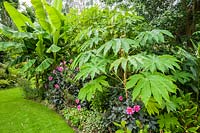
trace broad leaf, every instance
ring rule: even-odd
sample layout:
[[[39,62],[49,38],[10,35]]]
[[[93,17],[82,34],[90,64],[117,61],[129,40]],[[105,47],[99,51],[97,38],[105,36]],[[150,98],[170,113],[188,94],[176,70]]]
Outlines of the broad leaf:
[[[42,72],[49,68],[51,64],[52,64],[54,60],[50,58],[48,58],[44,60],[36,69],[37,72]]]
[[[54,0],[53,3],[53,7],[59,11],[60,13],[62,10],[62,0]]]
[[[47,51],[47,53],[53,52],[54,53],[55,53],[61,50],[62,49],[58,46],[54,44],[53,43]]]
[[[169,97],[169,93],[175,93],[177,88],[173,81],[170,77],[165,76],[164,74],[158,73],[152,73],[154,74],[149,73],[145,72],[147,73],[136,74],[130,77],[128,82],[127,83],[126,88],[128,89],[133,88],[132,96],[133,100],[133,101],[139,96],[143,97],[141,98],[146,106],[151,96],[153,96],[156,101],[157,101],[159,105],[161,105],[163,104],[163,100],[168,101],[170,101]]]
[[[153,31],[148,31],[142,32],[137,36],[135,41],[142,46],[144,46],[150,44],[159,43],[163,43],[165,42],[164,37],[164,35],[166,35],[173,38],[173,36],[169,31],[165,30],[151,30]]]
[[[11,49],[16,49],[24,47],[24,44],[13,42],[0,42],[0,51],[7,51]]]
[[[32,67],[32,66],[36,61],[36,59],[31,59],[33,60],[30,60],[25,64],[21,70],[22,72],[26,72],[28,69]]]
[[[8,2],[4,2],[4,6],[6,10],[12,19],[16,26],[20,32],[26,31],[25,28],[27,25],[28,24],[32,26],[33,26],[33,24],[30,19],[21,13],[16,9],[9,3]]]
[[[98,57],[96,57],[92,59],[91,62],[89,62],[85,64],[81,67],[80,71],[75,78],[75,79],[79,79],[82,78],[83,80],[88,77],[90,76],[93,79],[97,73],[98,74],[106,73],[105,71],[107,63],[108,63],[108,60]]]
[[[87,99],[88,101],[92,101],[91,100],[96,92],[98,91],[103,92],[105,90],[104,87],[108,87],[109,85],[107,81],[106,82],[106,77],[104,76],[102,76],[96,79],[92,80],[85,85],[84,86],[82,89],[81,87],[78,97],[80,100],[85,100]]]
[[[159,56],[153,55],[148,55],[144,60],[144,62],[143,67],[145,71],[149,71],[153,73],[154,72],[159,70],[160,71],[164,73],[164,72],[168,72],[170,69],[175,71],[175,68],[180,69],[180,66],[178,64],[179,61],[173,56],[169,55],[163,55]]]
[[[117,55],[121,49],[126,53],[128,53],[130,49],[135,42],[134,40],[126,38],[116,38],[118,39],[113,39],[107,42],[103,45],[97,50],[99,54],[102,50],[103,52],[103,54],[106,55],[111,49],[111,47],[115,55]]]
[[[45,9],[44,11],[44,7],[43,4],[41,0],[31,0],[31,2],[35,10],[35,15],[38,21],[42,28],[48,32],[49,34],[51,32],[51,28],[50,25],[47,20],[47,15]]]

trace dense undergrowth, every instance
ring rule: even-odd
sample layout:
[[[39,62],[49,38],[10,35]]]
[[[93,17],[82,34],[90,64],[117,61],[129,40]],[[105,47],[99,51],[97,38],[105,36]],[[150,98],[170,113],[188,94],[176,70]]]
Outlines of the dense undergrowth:
[[[60,6],[62,5],[55,2],[52,6],[39,0],[32,0],[36,20],[34,23],[26,16],[19,12],[8,3],[4,3],[5,8],[15,24],[18,30],[14,30],[1,24],[0,27],[0,33],[10,39],[8,42],[0,42],[1,51],[12,51],[11,54],[15,59],[13,64],[18,64],[22,75],[26,79],[23,86],[28,98],[47,100],[50,105],[67,119],[71,125],[75,127],[82,132],[145,132],[198,132],[200,127],[199,102],[200,79],[199,36],[198,32],[192,36],[193,40],[193,47],[185,47],[184,44],[177,44],[174,36],[166,29],[161,29],[151,26],[142,16],[138,16],[135,11],[117,10],[112,10],[108,8],[101,9],[96,6],[80,11],[73,9],[67,14],[62,14]],[[33,81],[35,85],[32,86]]]

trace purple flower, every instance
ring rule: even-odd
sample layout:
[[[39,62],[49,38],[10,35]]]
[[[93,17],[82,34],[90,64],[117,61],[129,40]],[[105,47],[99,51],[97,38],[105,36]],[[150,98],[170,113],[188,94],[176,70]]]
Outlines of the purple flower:
[[[130,115],[134,114],[134,109],[130,107],[127,107],[126,112],[126,113]]]
[[[79,104],[80,100],[79,102],[79,99],[77,99],[75,100],[76,104]]]
[[[60,73],[61,72],[65,69],[62,67],[57,67],[57,69]]]
[[[54,88],[59,89],[60,87],[57,83],[56,85],[55,83]]]
[[[50,75],[48,78],[49,81],[52,81],[53,79],[52,75],[51,77]]]
[[[123,97],[121,96],[120,95],[118,99],[120,100],[118,101],[123,101]]]
[[[139,105],[135,105],[133,108],[135,112],[139,112],[141,108]]]
[[[81,105],[78,105],[77,108],[79,112],[81,109]]]

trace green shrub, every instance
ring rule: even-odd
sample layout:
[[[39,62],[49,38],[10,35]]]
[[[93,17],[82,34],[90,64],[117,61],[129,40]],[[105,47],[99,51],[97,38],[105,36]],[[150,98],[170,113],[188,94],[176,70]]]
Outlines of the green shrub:
[[[29,99],[37,100],[41,100],[42,98],[43,90],[37,88],[33,88],[31,81],[30,81],[26,79],[20,79],[19,84],[18,82],[19,86],[23,89],[23,94],[24,98]]]

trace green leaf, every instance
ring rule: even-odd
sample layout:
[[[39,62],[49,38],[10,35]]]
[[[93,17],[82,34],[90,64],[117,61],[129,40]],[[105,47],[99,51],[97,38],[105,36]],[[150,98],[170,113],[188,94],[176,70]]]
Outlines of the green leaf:
[[[148,102],[145,107],[146,107],[147,111],[149,114],[150,115],[160,114],[159,113],[159,109],[161,109],[161,106],[152,98],[150,98]]]
[[[24,47],[24,44],[13,42],[0,42],[0,51],[7,51],[11,49],[15,49]]]
[[[49,68],[51,64],[52,64],[54,60],[50,58],[48,58],[44,60],[36,69],[37,72],[42,72]]]
[[[26,72],[28,69],[32,67],[32,66],[36,61],[36,59],[31,59],[33,60],[30,60],[25,64],[21,70],[22,72]]]
[[[25,24],[28,24],[34,27],[34,26],[30,19],[21,13],[16,9],[9,3],[8,2],[4,2],[4,6],[6,10],[10,16],[12,20],[13,21],[20,32],[26,31],[25,28],[27,25]]]
[[[44,46],[42,38],[40,38],[36,45],[36,49],[35,50],[38,56],[42,59],[44,56],[45,46]]]
[[[35,15],[38,21],[42,28],[48,32],[49,34],[51,32],[51,28],[50,25],[47,20],[47,15],[45,9],[44,11],[44,6],[41,0],[31,0],[31,2],[35,10]]]
[[[55,53],[61,50],[62,49],[58,46],[54,44],[53,44],[50,46],[51,47],[47,49],[47,53],[51,53],[51,52]]]
[[[53,7],[59,11],[60,13],[62,10],[62,0],[54,0],[53,3]]]
[[[142,67],[143,67],[145,71],[149,71],[153,73],[154,72],[158,71],[158,70],[164,73],[169,71],[170,69],[175,71],[175,68],[180,69],[180,67],[178,63],[179,62],[174,56],[168,55],[163,55],[159,56],[153,55],[149,55],[145,58],[144,59],[143,63],[144,61],[144,63]]]
[[[125,53],[128,53],[130,49],[135,42],[134,40],[126,38],[115,38],[117,39],[113,39],[107,42],[103,45],[97,50],[99,54],[103,49],[103,54],[106,55],[111,49],[111,47],[113,51],[116,56],[121,49],[124,50]]]
[[[160,129],[168,129],[173,131],[176,127],[176,126],[180,126],[180,123],[179,123],[177,118],[173,116],[172,116],[169,114],[166,114],[158,116],[158,119],[160,120],[157,121],[160,127]]]
[[[173,36],[170,32],[166,30],[161,30],[155,29],[151,31],[149,31],[141,32],[136,38],[135,42],[138,42],[141,46],[145,46],[151,44],[159,43],[163,43],[164,41],[164,35],[166,35],[173,38]]]
[[[193,75],[190,73],[183,71],[175,71],[171,73],[173,74],[172,77],[175,81],[177,81],[181,83],[182,84],[186,84],[184,83],[191,81],[189,80],[194,79]]]
[[[98,91],[102,92],[104,91],[103,87],[108,87],[109,85],[107,81],[106,82],[106,78],[105,76],[101,76],[96,79],[92,80],[86,84],[85,84],[83,88],[81,88],[79,94],[78,93],[78,98],[81,100],[85,100],[87,99],[88,101],[92,101],[91,100],[96,92]]]
[[[162,106],[163,100],[168,101],[170,101],[169,96],[169,92],[175,93],[176,89],[177,88],[175,84],[173,84],[173,80],[170,78],[164,75],[165,74],[155,73],[151,74],[151,73],[144,72],[140,74],[136,74],[130,77],[127,83],[127,84],[126,88],[128,89],[133,87],[132,97],[134,101],[138,96],[141,96],[143,101],[146,106],[148,102],[153,93],[153,96],[160,106],[161,104]]]
[[[93,58],[93,60],[90,60],[92,61],[85,64],[81,67],[80,71],[75,78],[77,80],[81,78],[83,79],[83,80],[89,76],[93,79],[95,76],[95,75],[99,74],[106,73],[105,71],[108,61],[108,60],[103,58],[97,57]]]

